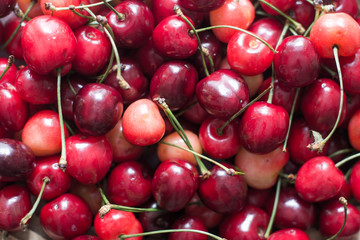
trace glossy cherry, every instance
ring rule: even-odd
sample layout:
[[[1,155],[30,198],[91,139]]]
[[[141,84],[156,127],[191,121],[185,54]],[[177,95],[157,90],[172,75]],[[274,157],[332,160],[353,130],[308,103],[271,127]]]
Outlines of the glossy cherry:
[[[269,198],[272,194],[274,190],[274,188],[262,189],[256,189],[249,186],[247,195],[246,199],[247,205],[251,205],[264,209],[267,202]]]
[[[340,58],[340,62],[342,75],[343,77],[344,91],[351,94],[359,94],[360,92],[360,82],[357,76],[359,76],[360,72],[359,73],[360,59],[360,51],[358,50],[353,56]]]
[[[5,48],[5,50],[9,55],[13,55],[14,57],[18,59],[22,59],[23,55],[21,45],[21,37],[22,31],[27,22],[25,19],[21,24],[19,29],[18,31],[13,38]],[[21,18],[13,17],[15,18],[10,18],[10,20],[6,23],[4,31],[4,40],[7,41],[20,23]]]
[[[355,164],[352,168],[352,170],[350,175],[349,182],[351,190],[351,192],[354,198],[358,201],[360,201],[360,188],[359,184],[360,176],[360,163],[359,161],[355,163]]]
[[[87,203],[90,208],[91,211],[94,216],[97,214],[102,205],[102,198],[98,187],[103,185],[101,184],[85,184],[81,183],[74,179],[73,180],[70,187],[69,192],[70,193],[74,194],[80,197]]]
[[[357,2],[353,0],[335,0],[334,2],[330,2],[335,5],[335,11],[338,12],[343,12],[348,14],[354,18],[355,20],[358,14]],[[329,4],[329,1],[325,0],[324,3],[325,4]]]
[[[252,32],[263,39],[267,41],[272,47],[276,47],[278,41],[281,34],[283,28],[283,24],[278,20],[275,18],[269,17],[265,17],[257,20],[253,22],[250,26],[248,30]]]
[[[74,240],[99,240],[101,239],[96,236],[88,235],[82,235],[80,236],[79,236],[75,238],[72,239]]]
[[[297,0],[280,0],[282,1],[276,0],[269,0],[265,1],[267,2],[279,9],[279,10],[283,12],[287,12],[292,6],[295,2]],[[268,13],[272,15],[279,15],[279,13],[272,9],[268,6],[263,3],[260,3],[263,9]]]
[[[175,220],[172,226],[172,229],[193,229],[202,231],[207,232],[207,230],[204,224],[199,218],[185,215],[180,217]],[[205,240],[209,237],[203,234],[187,232],[180,232],[176,233],[170,233],[168,239],[171,240]]]
[[[182,6],[187,9],[194,11],[196,11],[207,12],[215,9],[218,8],[224,4],[225,0],[209,0],[211,1],[203,0],[198,1],[192,0],[179,0],[181,6]]]
[[[306,232],[296,228],[286,228],[288,229],[284,229],[278,230],[274,232],[269,236],[268,240],[286,240],[290,239],[295,240],[310,240],[310,239]]]
[[[292,6],[289,12],[289,16],[290,16],[295,20],[300,23],[301,23],[304,28],[308,28],[310,26],[314,19],[315,15],[315,11],[314,6],[305,0],[296,0],[294,4]]]
[[[210,116],[201,106],[197,100],[196,103],[190,108],[188,108],[188,110],[184,112],[183,117],[187,120],[193,123],[197,124],[201,124],[206,118]],[[194,101],[195,103],[195,100]]]
[[[5,82],[13,84],[15,82],[17,73],[17,68],[13,63],[4,75],[0,80],[0,83],[4,83]],[[0,69],[1,75],[5,69],[8,65],[8,58],[0,58]]]
[[[50,238],[55,239],[65,239],[74,238],[78,236],[86,233],[89,229],[91,225],[92,221],[92,215],[89,206],[81,198],[77,196],[72,194],[67,193],[62,195],[48,203],[43,206],[40,212],[40,222],[42,227],[44,231]]]

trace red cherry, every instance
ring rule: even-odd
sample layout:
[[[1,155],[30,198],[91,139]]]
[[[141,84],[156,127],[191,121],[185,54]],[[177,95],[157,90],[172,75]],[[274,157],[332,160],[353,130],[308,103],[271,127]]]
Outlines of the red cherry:
[[[296,0],[269,0],[265,1],[267,2],[279,9],[280,11],[285,12],[286,12],[292,7]],[[272,9],[268,6],[261,2],[260,4],[264,10],[268,13],[272,15],[279,15],[279,13]]]
[[[0,80],[0,83],[2,83],[6,82],[12,84],[15,82],[17,74],[17,68],[13,63],[11,66]],[[2,74],[5,69],[8,65],[8,59],[6,58],[0,58],[0,74]]]
[[[360,162],[358,161],[353,167],[351,172],[349,181],[351,190],[351,192],[354,198],[358,201],[360,201],[360,185],[359,187],[360,179]]]
[[[286,240],[290,239],[295,240],[310,240],[309,236],[303,231],[299,229],[295,228],[287,228],[289,229],[284,229],[278,230],[274,232],[269,236],[268,240]]]
[[[6,52],[10,55],[14,55],[14,57],[18,59],[22,59],[23,55],[21,45],[21,37],[22,31],[27,22],[25,19],[21,24],[19,29],[18,31],[13,38],[5,48]],[[8,40],[15,30],[20,23],[21,19],[16,17],[17,18],[12,18],[6,23],[4,31],[4,41],[8,41]]]
[[[79,236],[75,238],[71,239],[74,240],[99,240],[101,239],[95,236],[89,235],[82,235],[80,236]]]
[[[278,20],[275,18],[270,17],[267,17],[256,20],[252,25],[251,24],[248,30],[252,32],[260,37],[269,43],[273,47],[275,48],[279,39],[280,36],[283,28],[283,24]]]
[[[199,218],[185,215],[176,219],[172,226],[172,229],[193,229],[202,231],[207,232],[207,230],[204,224]],[[178,232],[176,233],[170,233],[168,239],[171,240],[207,240],[208,238],[209,237],[203,234],[187,232]]]
[[[182,6],[187,9],[194,11],[196,11],[207,12],[215,9],[218,8],[224,4],[225,0],[179,0],[181,6]]]
[[[360,48],[353,56],[340,58],[341,71],[343,78],[343,83],[344,91],[351,94],[359,94],[360,92],[360,82],[358,77],[360,74],[359,70],[360,68]]]
[[[292,6],[289,12],[289,15],[295,20],[300,23],[304,28],[308,28],[312,23],[314,19],[315,15],[315,11],[314,6],[305,0],[296,0],[294,4]]]
[[[77,181],[73,179],[73,180],[70,187],[69,192],[70,193],[74,194],[80,197],[87,203],[90,208],[91,211],[94,216],[97,214],[102,205],[102,198],[99,190],[98,185],[92,184],[84,184]],[[102,184],[99,185],[102,186]]]

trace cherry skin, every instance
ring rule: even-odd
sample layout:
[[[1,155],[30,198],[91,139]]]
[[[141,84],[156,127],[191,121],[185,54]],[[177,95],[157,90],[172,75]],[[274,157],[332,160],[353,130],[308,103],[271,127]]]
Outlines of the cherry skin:
[[[268,153],[274,150],[284,141],[286,134],[288,128],[289,118],[288,114],[284,108],[270,104],[266,102],[256,102],[249,107],[244,113],[240,120],[239,129],[240,142],[242,146],[250,152],[255,153],[261,153],[263,154]],[[257,126],[263,126],[260,132],[257,127]]]
[[[251,24],[248,30],[252,32],[260,37],[269,43],[272,47],[276,47],[278,41],[282,31],[283,25],[280,21],[274,18],[270,17],[266,17],[257,20]]]
[[[226,218],[220,226],[220,235],[225,238],[233,240],[250,239],[254,239],[265,240],[264,235],[268,224],[270,219],[269,215],[265,211],[260,208],[251,205],[247,205],[242,211],[231,215]]]
[[[200,198],[205,205],[209,208],[219,213],[230,213],[237,212],[241,211],[244,207],[246,203],[247,185],[242,175],[236,175],[232,176],[226,173],[223,169],[218,166],[214,166],[211,170],[211,175],[206,179],[202,179],[199,186],[198,193]],[[224,163],[222,164],[231,169],[235,169],[230,164]]]
[[[194,35],[190,35],[189,32],[191,29],[189,25],[179,16],[173,15],[162,20],[155,28],[152,35],[153,41],[155,47],[163,56],[178,59],[185,59],[196,53],[198,47],[198,43]],[[191,23],[192,21],[188,18]]]
[[[87,26],[83,26],[74,30],[74,34],[77,40],[76,50],[75,55],[72,66],[73,70],[83,75],[93,75],[100,71],[106,64],[110,58],[111,50],[111,46],[110,42],[105,33],[93,27]]]
[[[303,231],[299,229],[295,228],[287,228],[289,229],[284,229],[273,232],[269,237],[268,240],[285,240],[289,239],[296,240],[310,240],[309,236]]]
[[[51,200],[65,193],[69,190],[72,180],[72,179],[68,172],[63,172],[60,168],[58,164],[60,157],[58,156],[52,156],[50,157],[40,158],[36,160],[34,169],[30,175],[26,179],[26,184],[28,188],[34,196],[38,196],[40,192],[41,188],[43,184],[43,180],[45,177],[49,178],[50,182],[46,184],[43,194],[41,198],[44,200]]]
[[[241,74],[249,76],[257,75],[263,73],[266,69],[270,67],[271,63],[272,63],[274,54],[266,45],[255,38],[245,33],[238,32],[233,35],[229,41],[227,48],[227,58],[228,62],[232,69],[236,70]],[[261,61],[258,60],[261,59]]]
[[[144,44],[148,39],[151,35],[154,28],[154,18],[152,13],[150,9],[146,4],[141,1],[133,0],[125,0],[115,6],[115,10],[120,13],[124,15],[124,19],[118,19],[118,17],[112,10],[107,16],[107,20],[109,25],[112,29],[114,34],[115,40],[118,46],[121,47],[137,48]]]
[[[97,136],[104,135],[113,128],[121,117],[123,110],[123,102],[120,93],[114,88],[107,85],[95,83],[86,84],[82,89],[80,89],[75,98],[73,103],[74,119],[76,124],[80,131],[86,134]]]
[[[163,136],[165,132],[165,123],[156,104],[150,100],[146,99],[140,99],[129,105],[129,107],[124,111],[123,120],[123,133],[126,139],[132,144],[140,146],[144,146],[154,144],[158,142]]]
[[[343,83],[344,91],[351,94],[359,94],[360,92],[360,81],[359,81],[357,76],[359,76],[360,72],[359,73],[360,57],[360,51],[358,50],[353,56],[340,58],[341,71],[342,73],[343,79]]]
[[[360,188],[359,184],[360,176],[360,162],[358,161],[353,167],[350,175],[349,182],[351,190],[351,192],[354,198],[358,201],[360,201]]]
[[[17,73],[17,68],[13,63],[11,66],[0,80],[0,83],[4,83],[5,82],[13,84],[15,82]],[[0,73],[2,74],[5,69],[8,65],[8,59],[6,58],[0,58]]]
[[[127,206],[137,206],[142,204],[146,202],[151,196],[152,192],[151,193],[152,180],[150,175],[138,162],[132,161],[128,161],[119,164],[112,170],[108,178],[107,185],[107,189],[110,199],[116,204]]]
[[[80,236],[79,236],[75,238],[72,239],[74,240],[99,240],[101,239],[96,236],[88,235],[82,235]]]
[[[164,98],[166,102],[171,110],[178,110],[181,108],[192,99],[195,93],[195,89],[198,79],[198,75],[195,67],[190,64],[186,62],[180,61],[169,61],[158,68],[154,74],[151,80],[150,85],[150,94],[152,99],[159,97]]]
[[[89,229],[91,225],[92,221],[92,215],[89,206],[79,197],[70,193],[62,194],[62,195],[48,203],[43,206],[40,212],[40,222],[42,227],[44,231],[50,238],[55,239],[65,239],[74,238],[78,236],[86,233]]]
[[[316,80],[319,74],[320,70],[320,58],[317,52],[315,45],[308,39],[302,36],[291,36],[284,39],[278,47],[277,50],[279,52],[274,55],[274,65],[275,73],[278,79],[282,82],[292,87],[301,87],[306,86],[310,84]]]
[[[27,188],[19,185],[12,184],[4,187],[0,191],[0,205],[2,212],[0,218],[0,229],[11,232],[20,230],[20,220],[30,211],[31,207],[31,203],[30,194]]]
[[[193,229],[202,231],[207,232],[207,230],[204,224],[199,218],[191,216],[184,215],[176,219],[172,226],[172,229]],[[205,240],[209,237],[203,234],[187,232],[180,232],[176,233],[170,233],[168,239],[171,240]]]
[[[206,77],[199,82],[196,87],[196,96],[201,106],[211,115],[215,117],[222,118],[229,118],[237,112],[246,105],[249,101],[249,91],[247,86],[243,78],[239,74],[232,70],[223,69],[225,70],[219,70]]]
[[[194,103],[196,101],[195,105],[191,106],[193,107],[188,108],[188,110],[184,112],[183,117],[187,120],[195,124],[201,124],[206,118],[210,116],[201,106],[195,97]]]
[[[202,0],[198,1],[194,0],[179,0],[180,5],[187,9],[194,11],[208,12],[209,11],[216,9],[220,7],[224,4],[225,0],[209,0],[211,1],[206,0]]]
[[[23,55],[25,61],[31,69],[40,74],[47,74],[54,71],[57,67],[66,67],[68,72],[75,55],[76,40],[71,28],[65,22],[54,16],[46,15],[42,15],[37,17],[36,17],[27,23],[23,30],[21,41],[21,46],[23,50]],[[52,49],[51,54],[49,53],[49,49]],[[62,75],[67,72],[62,71]]]
[[[348,14],[354,18],[355,20],[359,12],[358,11],[357,2],[353,0],[335,0],[334,2],[330,2],[330,4],[334,4],[335,6],[335,11],[338,12],[343,12]],[[324,4],[329,4],[329,2],[328,1],[324,1]]]
[[[267,202],[269,198],[272,194],[274,190],[273,188],[263,189],[256,189],[249,186],[247,195],[246,199],[247,205],[251,205],[264,209]]]
[[[31,18],[33,18],[40,15],[43,15],[43,13],[41,9],[40,2],[36,2],[32,9],[30,11],[27,16]],[[20,9],[25,13],[29,6],[30,6],[31,2],[31,0],[19,0],[17,1]]]
[[[280,10],[280,11],[285,12],[286,12],[292,7],[296,0],[280,0],[282,1],[276,0],[268,0],[267,2],[271,4]],[[260,3],[260,4],[265,11],[266,12],[272,15],[279,15],[279,13],[272,9],[268,6],[263,3]]]
[[[312,4],[311,4],[305,0],[296,0],[294,4],[292,6],[289,12],[289,15],[295,20],[302,24],[303,27],[307,29],[310,26],[314,19],[315,15],[315,10]]]
[[[326,200],[331,198],[335,196],[341,189],[345,181],[343,173],[337,168],[335,166],[334,162],[330,158],[323,156],[319,156],[309,160],[302,165],[297,174],[295,182],[295,187],[299,195],[305,200],[311,202],[317,202]]]
[[[360,27],[358,23],[349,15],[345,13],[331,13],[322,15],[315,23],[312,28],[310,32],[310,39],[316,47],[320,56],[324,58],[333,58],[334,56],[332,48],[335,46],[339,48],[339,56],[349,56],[354,55],[360,46]]]
[[[14,57],[18,59],[22,59],[23,55],[21,45],[21,37],[22,31],[27,22],[25,19],[21,24],[19,29],[18,31],[13,38],[5,48],[5,50],[9,55],[13,55]],[[12,18],[6,23],[4,31],[4,41],[7,41],[20,23],[21,19],[16,17],[17,18]]]
[[[356,112],[351,118],[348,125],[348,134],[351,146],[357,150],[359,150],[360,148],[360,129],[358,124],[360,120],[360,110]]]
[[[79,134],[69,137],[66,141],[67,165],[67,170],[71,176],[80,182],[86,184],[93,184],[97,183],[104,178],[110,168],[112,161],[112,151],[110,143],[107,140],[105,136],[88,136]]]
[[[51,110],[44,110],[37,113],[30,118],[26,123],[23,129],[22,134],[22,141],[31,148],[36,156],[50,156],[59,153],[61,149],[60,125],[58,113]],[[64,123],[65,137],[66,139],[68,136],[68,132]]]
[[[254,20],[255,16],[255,10],[253,4],[248,0],[243,0],[239,1],[233,0],[225,0],[225,3],[220,7],[214,10],[209,13],[210,21],[210,26],[223,25],[228,25],[244,29],[248,28]],[[228,43],[230,39],[238,30],[227,28],[217,28],[212,31],[218,39],[224,43]]]
[[[5,0],[1,2],[0,13],[0,18],[7,16],[13,9],[16,3],[16,1],[12,0]]]
[[[176,212],[185,207],[187,203],[191,200],[196,190],[197,186],[197,179],[193,172],[184,166],[186,162],[182,160],[166,160],[159,165],[154,174],[152,182],[152,192],[155,199],[158,205],[162,208],[168,211],[172,212]]]

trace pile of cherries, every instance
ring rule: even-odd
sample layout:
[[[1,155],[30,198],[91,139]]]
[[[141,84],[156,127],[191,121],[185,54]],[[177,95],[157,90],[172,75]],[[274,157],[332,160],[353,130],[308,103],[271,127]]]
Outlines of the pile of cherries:
[[[55,240],[70,239],[137,240],[146,239],[197,240],[207,239],[250,240],[266,239],[273,240],[307,240],[310,230],[317,229],[316,239],[349,239],[360,231],[360,212],[356,207],[360,200],[360,107],[360,22],[356,0],[85,0],[0,0],[0,48],[6,57],[0,58],[0,225],[3,240],[7,235],[28,228],[33,214],[39,215],[41,226],[48,237]]]

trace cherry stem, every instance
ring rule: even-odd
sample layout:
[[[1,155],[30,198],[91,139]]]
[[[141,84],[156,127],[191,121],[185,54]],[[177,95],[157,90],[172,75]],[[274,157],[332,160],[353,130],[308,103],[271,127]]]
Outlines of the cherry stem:
[[[339,200],[342,205],[343,205],[344,209],[344,219],[343,224],[339,231],[336,234],[326,240],[332,240],[339,236],[345,227],[347,219],[347,206],[348,202],[347,201],[344,197],[340,197]]]
[[[65,170],[67,166],[66,155],[65,134],[64,124],[61,103],[61,67],[60,67],[56,69],[57,71],[57,94],[58,110],[60,126],[61,138],[61,154],[59,162],[59,166],[62,171],[66,171]]]
[[[193,151],[194,150],[190,142],[181,125],[178,121],[177,119],[168,106],[164,98],[157,97],[152,100],[157,103],[162,109],[169,120],[173,127],[182,139],[189,149]],[[202,175],[207,176],[210,174],[209,170],[208,170],[197,155],[194,155],[200,169]]]
[[[335,157],[339,155],[350,153],[355,151],[355,149],[348,148],[346,149],[342,149],[335,152],[329,155],[328,157],[331,158]]]
[[[70,126],[68,122],[64,121],[64,123],[66,126],[66,127],[70,133],[71,136],[75,135],[75,133],[71,126]]]
[[[332,79],[334,79],[338,77],[338,74],[334,71],[332,70],[328,67],[323,64],[321,64],[321,67],[325,70],[331,75]]]
[[[119,21],[124,21],[125,19],[125,15],[123,13],[119,13],[114,7],[105,0],[102,0],[106,7],[107,7],[117,15]]]
[[[289,119],[289,123],[287,133],[285,138],[283,147],[282,151],[284,152],[288,151],[286,149],[289,136],[291,128],[293,118],[295,111],[295,107],[296,107],[299,96],[299,95],[301,88],[297,88],[294,98],[290,114]]]
[[[286,174],[282,172],[281,173],[280,171],[279,176],[287,180],[289,183],[294,184],[296,179],[296,176],[295,175],[291,173],[292,174]]]
[[[21,219],[20,224],[20,225],[22,229],[26,229],[27,225],[27,222],[31,219],[37,208],[39,204],[45,188],[46,186],[50,181],[51,180],[47,177],[44,177],[42,180],[43,183],[41,189],[33,206],[29,212]]]
[[[74,5],[70,5],[69,7],[69,11],[70,9],[74,14],[83,18],[90,19],[88,20],[93,20],[93,18],[89,16],[86,16],[82,14],[75,10],[77,9],[73,8],[75,7]]]
[[[204,231],[193,229],[164,229],[166,230],[161,230],[146,232],[135,234],[127,234],[119,235],[118,239],[121,240],[134,237],[154,235],[157,234],[171,233],[182,232],[189,232],[203,234],[208,236],[217,240],[227,240],[211,233]]]
[[[305,31],[304,27],[300,23],[296,21],[288,15],[283,12],[273,5],[263,0],[257,0],[260,2],[266,5],[278,13],[289,21],[290,21],[291,24],[294,25],[296,32],[300,33],[298,34],[303,34]]]
[[[102,5],[105,3],[103,2],[99,2],[95,3],[86,5],[75,6],[74,9],[80,9],[89,8],[97,6]],[[51,11],[58,11],[69,10],[69,8],[67,7],[63,7],[55,8],[57,7],[52,7]],[[106,2],[111,2],[114,0],[106,0]]]
[[[190,26],[192,30],[190,33],[190,34],[194,34],[197,40],[198,44],[198,49],[199,49],[202,61],[202,62],[206,76],[208,76],[210,75],[206,64],[204,54],[201,43],[200,38],[197,32],[196,31],[195,27],[193,25],[189,20],[183,13],[179,6],[177,5],[175,5],[173,9],[176,14],[180,17]]]
[[[265,239],[269,238],[269,236],[271,232],[275,218],[278,206],[280,192],[281,186],[281,177],[279,177],[277,183],[276,189],[275,196],[272,213],[271,214],[270,220],[265,233],[264,237]]]
[[[244,29],[228,25],[216,25],[212,26],[206,27],[200,29],[196,29],[197,34],[198,33],[204,31],[210,30],[218,28],[228,28],[232,29],[237,30],[244,33],[249,35],[255,38],[267,46],[273,53],[277,53],[277,52],[271,45],[261,38],[253,33]]]
[[[6,67],[0,76],[0,81],[6,73],[13,64],[15,60],[14,56],[12,55],[11,54],[8,58],[8,63]]]
[[[350,156],[343,159],[335,164],[335,167],[339,168],[340,167],[344,164],[356,158],[359,158],[360,157],[360,153],[356,153],[356,154]]]
[[[223,132],[226,126],[232,121],[240,115],[250,106],[254,103],[258,101],[260,99],[266,94],[273,88],[273,85],[270,85],[269,87],[262,92],[255,98],[251,101],[245,106],[236,113],[229,119],[219,128],[216,131],[219,136],[223,135]]]
[[[244,175],[244,173],[240,171],[233,171],[233,170],[226,167],[220,163],[208,157],[198,153],[192,150],[176,145],[168,142],[160,141],[160,143],[165,144],[170,146],[175,147],[193,154],[218,166],[223,169],[223,170],[227,172],[227,174],[232,175]]]

